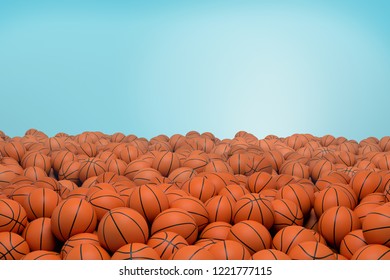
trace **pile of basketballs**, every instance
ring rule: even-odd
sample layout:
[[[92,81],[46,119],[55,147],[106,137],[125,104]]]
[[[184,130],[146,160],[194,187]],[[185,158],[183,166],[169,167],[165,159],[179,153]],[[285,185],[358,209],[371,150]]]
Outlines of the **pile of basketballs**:
[[[64,260],[94,259],[111,260],[137,259],[152,260],[187,260],[191,259],[214,260],[258,260],[262,259],[275,260],[345,260],[390,259],[390,137],[377,138],[370,137],[359,142],[329,135],[318,137],[308,134],[296,134],[283,138],[271,135],[262,139],[243,131],[238,132],[233,139],[219,139],[211,133],[189,132],[185,135],[158,135],[150,140],[120,133],[109,135],[99,132],[85,132],[75,136],[62,133],[49,137],[41,131],[30,129],[21,137],[10,138],[0,130],[0,260],[35,260],[39,259]]]

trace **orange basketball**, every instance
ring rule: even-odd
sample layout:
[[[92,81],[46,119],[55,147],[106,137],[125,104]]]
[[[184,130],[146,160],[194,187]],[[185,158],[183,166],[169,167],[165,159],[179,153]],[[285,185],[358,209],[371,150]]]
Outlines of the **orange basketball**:
[[[221,189],[218,194],[221,195],[225,196],[230,200],[232,204],[234,204],[243,196],[250,193],[246,188],[240,185],[236,184],[230,184],[232,185],[228,185]]]
[[[59,180],[69,180],[77,184],[79,183],[79,177],[80,163],[75,161],[67,161],[63,163],[62,164],[58,171],[58,176]]]
[[[38,188],[44,188],[52,190],[59,194],[60,192],[60,185],[57,180],[51,177],[47,177],[43,178],[34,182],[34,186]]]
[[[333,251],[330,248],[323,244],[319,242],[311,241],[307,241],[298,244],[291,249],[288,254],[289,257],[294,260],[335,260],[335,256]]]
[[[209,220],[209,222],[213,222],[220,221],[230,223],[232,219],[233,215],[233,206],[231,202],[226,196],[218,195],[217,196],[213,196],[213,197],[206,201],[205,206],[208,214]]]
[[[151,185],[142,185],[134,189],[134,190],[129,197],[127,204],[127,206],[135,210],[141,214],[149,223],[152,223],[155,218],[163,211],[169,208],[169,201],[166,195],[161,189],[156,186]]]
[[[16,160],[20,163],[23,157],[26,152],[26,150],[24,146],[21,142],[13,141],[14,142],[9,142],[5,144],[3,148],[4,154],[5,156],[10,157]]]
[[[220,240],[214,239],[205,238],[203,239],[199,239],[193,244],[201,248],[208,250],[209,247],[219,241]]]
[[[151,235],[161,231],[171,231],[179,234],[186,239],[187,243],[191,245],[196,241],[198,234],[198,227],[195,220],[191,214],[184,210],[177,208],[170,208],[160,213],[154,220],[151,227]]]
[[[249,260],[251,257],[251,255],[247,249],[240,242],[231,240],[222,240],[210,246],[208,250],[215,258],[217,260]]]
[[[284,186],[280,189],[279,190],[275,197],[277,199],[286,199],[290,200],[299,206],[305,218],[310,212],[312,204],[310,196],[303,186],[298,183],[291,183],[289,184]]]
[[[235,224],[241,221],[248,220],[254,220],[259,222],[263,224],[267,229],[271,228],[274,222],[274,211],[271,202],[267,199],[255,193],[252,193],[245,195],[238,200],[234,207],[233,212],[233,220]]]
[[[88,199],[87,201],[92,205],[95,211],[97,216],[97,220],[100,221],[105,214],[112,209],[125,206],[125,204],[120,195],[116,192],[108,190],[103,189],[93,193]]]
[[[128,165],[122,160],[118,159],[114,159],[107,162],[106,161],[107,166],[107,170],[116,174],[121,175],[125,175],[126,169]]]
[[[250,171],[250,169],[251,165],[249,156],[246,154],[236,153],[238,154],[233,154],[228,160],[227,162],[230,166],[235,174],[245,174]]]
[[[113,253],[123,246],[129,243],[139,242],[140,243],[146,243],[149,236],[149,230],[148,225],[143,216],[133,209],[123,207],[119,207],[109,211],[102,218],[98,227],[98,235],[100,243],[104,248]]]
[[[102,190],[110,191],[116,193],[116,190],[113,184],[107,183],[101,183],[91,182],[91,184],[90,186],[86,185],[86,182],[92,178],[88,178],[84,183],[82,187],[84,188],[88,188],[87,196],[87,200],[88,199],[95,193]]]
[[[18,234],[22,233],[25,228],[27,224],[27,216],[26,212],[22,206],[17,202],[13,200],[2,198],[4,199],[0,199],[0,232],[13,232]]]
[[[309,167],[301,162],[291,161],[287,162],[287,160],[281,167],[280,173],[294,176],[298,178],[309,178],[310,173],[309,172]]]
[[[216,190],[216,193],[218,193],[225,187],[229,185],[234,184],[240,185],[240,183],[234,175],[229,173],[223,172],[225,173],[217,173],[213,172],[215,173],[206,173],[196,175],[198,176],[202,176],[206,178],[211,181],[214,185]]]
[[[94,176],[97,176],[107,171],[107,167],[104,161],[98,158],[93,157],[89,157],[88,159],[83,161],[80,163],[79,176],[80,181],[83,182],[87,179]]]
[[[194,151],[183,161],[182,166],[187,167],[189,167],[193,169],[197,172],[199,173],[204,171],[205,167],[208,163],[209,161],[209,157],[204,153],[199,153]]]
[[[338,206],[344,206],[349,208],[353,210],[357,203],[349,197],[347,193],[340,188],[333,187],[329,187],[317,193],[315,198],[314,205],[314,209],[317,217],[320,217],[323,212],[333,207]]]
[[[304,218],[301,210],[295,203],[290,200],[286,199],[275,199],[271,201],[271,203],[274,210],[274,221],[273,228],[277,231],[287,226],[295,225],[302,226],[304,221]]]
[[[72,236],[64,243],[61,249],[61,259],[65,259],[70,250],[71,250],[78,244],[84,244],[88,243],[96,245],[100,245],[99,240],[97,235],[93,233],[81,233]]]
[[[387,203],[374,209],[372,212],[368,213],[366,217],[363,222],[362,227],[364,237],[368,244],[381,244],[390,247],[390,203]]]
[[[110,260],[111,258],[107,251],[99,245],[97,245],[89,243],[83,243],[81,244],[76,244],[73,249],[70,250],[64,260]]]
[[[296,245],[302,242],[307,241],[317,241],[311,230],[305,228],[300,226],[287,226],[276,233],[273,239],[272,244],[272,248],[279,250],[289,255],[290,250]]]
[[[113,260],[160,260],[160,257],[156,251],[149,246],[141,243],[130,243],[121,247],[115,252],[111,258]]]
[[[25,205],[24,206],[29,220],[33,220],[42,217],[46,217],[50,218],[55,208],[57,207],[61,200],[60,196],[54,191],[50,189],[44,188],[36,188],[30,192]]]
[[[28,224],[22,235],[22,236],[26,241],[32,251],[41,250],[54,251],[56,246],[56,240],[51,230],[51,218],[38,218]]]
[[[190,195],[199,199],[203,202],[205,203],[205,202],[216,194],[216,190],[215,186],[211,181],[204,177],[194,177],[185,182],[182,186],[182,190],[183,190],[190,194]]]
[[[249,176],[248,181],[248,188],[250,192],[254,193],[258,193],[263,190],[268,189],[272,189],[276,188],[276,178],[267,172],[256,172]]]
[[[30,250],[27,242],[19,235],[15,233],[11,232],[0,232],[0,260],[19,260],[24,256],[30,252]]]
[[[128,177],[129,179],[133,180],[136,173],[146,168],[150,168],[151,167],[151,163],[147,162],[149,161],[143,160],[138,159],[131,162],[127,165],[127,167],[124,172],[124,176]],[[161,175],[160,173],[159,175]]]
[[[159,171],[162,175],[166,177],[174,170],[180,167],[180,162],[179,158],[175,153],[168,151],[164,152],[158,152],[152,163],[152,168],[153,168]]]
[[[252,259],[255,260],[291,260],[291,259],[288,255],[281,251],[273,249],[264,249],[266,250],[261,250],[252,255]]]
[[[60,151],[56,153],[51,158],[51,164],[54,170],[54,171],[58,173],[62,166],[65,162],[72,162],[76,160],[76,156],[71,152],[67,151]]]
[[[199,235],[199,239],[205,239],[222,240],[226,240],[232,226],[231,224],[224,222],[214,222],[208,224]]]
[[[198,231],[202,231],[207,225],[209,222],[209,215],[207,210],[203,202],[198,199],[194,197],[189,196],[187,197],[178,198],[169,205],[173,208],[179,208],[188,211],[188,213],[192,215],[198,227]]]
[[[51,168],[51,164],[50,159],[49,157],[39,152],[30,152],[25,154],[21,162],[21,165],[24,169],[28,167],[39,167],[44,170],[48,175],[49,173]]]
[[[178,168],[177,168],[170,173],[168,177],[172,182],[177,182],[175,183],[181,184],[186,181],[197,175],[197,173],[194,169],[187,167],[180,167]]]
[[[192,245],[188,245],[190,246],[185,246],[180,248],[174,253],[171,255],[170,259],[173,260],[212,260],[216,259],[214,257],[209,251],[198,246]]]
[[[337,206],[329,209],[324,212],[320,217],[318,223],[318,231],[326,240],[328,244],[334,248],[339,248],[341,242],[346,235],[350,232],[357,229],[361,228],[361,224],[358,217],[356,215],[352,210],[344,206]]]
[[[231,166],[226,162],[220,159],[216,159],[218,160],[212,160],[205,166],[204,171],[207,172],[224,172],[233,174],[234,172]]]
[[[134,175],[132,179],[136,185],[140,186],[141,185],[147,184],[152,182],[152,181],[162,177],[161,173],[157,170],[152,168],[144,168],[140,170]]]
[[[232,240],[240,242],[249,251],[251,255],[261,250],[265,249],[269,249],[271,246],[272,239],[271,235],[267,229],[261,223],[250,220],[242,221],[238,223],[231,227],[226,240]]]
[[[361,203],[355,207],[354,212],[355,214],[359,219],[361,223],[362,225],[366,217],[369,213],[374,211],[377,207],[381,206],[383,204],[376,202],[364,202],[366,203]]]
[[[115,184],[119,179],[119,177],[117,173],[108,171],[101,174],[96,177],[96,183],[102,183]],[[125,178],[127,179],[126,176]]]
[[[320,177],[321,177],[325,174],[334,169],[334,165],[329,161],[325,159],[321,159],[316,161],[315,161],[312,166],[309,166],[310,176],[315,183]]]
[[[52,230],[57,239],[63,242],[70,238],[72,236],[79,233],[89,232],[89,233],[94,231],[96,227],[97,221],[95,210],[94,210],[92,205],[86,201],[82,199],[76,198],[71,198],[63,201],[55,208],[51,216],[52,220]]]
[[[380,190],[380,189],[382,178],[379,174],[373,171],[367,170],[361,170],[363,171],[358,171],[352,178],[350,183],[352,188],[356,194],[359,200],[360,200],[369,194],[382,191],[384,190]]]
[[[22,174],[22,175],[32,179],[34,181],[36,181],[44,178],[48,176],[47,175],[45,171],[42,168],[34,166],[30,166],[25,169],[24,170]]]
[[[351,258],[351,260],[390,260],[390,248],[386,246],[377,244],[371,244],[363,247],[362,247],[355,252]]]
[[[147,245],[156,251],[158,255],[162,260],[166,260],[170,258],[172,254],[173,254],[178,250],[183,247],[188,246],[187,241],[180,235],[174,232],[168,231],[160,231],[160,232],[153,234],[148,241]]]
[[[21,260],[61,260],[60,254],[56,252],[53,251],[37,250],[38,251],[34,251],[27,254],[23,257],[22,256]]]
[[[364,246],[369,245],[368,244],[364,237],[363,232],[360,228],[359,230],[354,230],[347,234],[341,242],[340,247],[340,254],[347,258],[347,259],[351,259],[352,255],[359,249]]]

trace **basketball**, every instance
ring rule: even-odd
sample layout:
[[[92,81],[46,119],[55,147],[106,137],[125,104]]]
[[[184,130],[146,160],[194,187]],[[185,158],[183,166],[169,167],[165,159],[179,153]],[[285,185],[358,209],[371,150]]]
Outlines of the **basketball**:
[[[23,257],[30,252],[30,249],[27,242],[19,235],[15,233],[11,232],[0,232],[0,260],[19,260]]]
[[[317,241],[311,230],[305,228],[300,226],[287,226],[276,233],[272,241],[272,249],[279,250],[289,255],[290,250],[296,245],[303,242],[308,241]]]
[[[191,214],[195,221],[198,227],[198,231],[201,231],[208,225],[209,221],[209,215],[208,211],[203,202],[198,199],[194,197],[189,196],[187,197],[178,198],[169,205],[173,208],[179,208],[184,210]]]
[[[187,241],[180,235],[174,232],[168,231],[161,231],[152,235],[148,241],[147,245],[156,251],[159,257],[163,260],[167,260],[178,250],[183,247],[188,246]]]
[[[384,245],[390,247],[390,203],[387,203],[374,209],[372,212],[368,213],[362,224],[362,228],[364,237],[368,244],[379,244]]]
[[[121,247],[129,243],[146,243],[149,237],[149,230],[147,222],[141,214],[136,211],[136,210],[124,207],[120,207],[111,210],[104,215],[101,220],[98,227],[98,236],[100,244],[107,250],[112,253],[116,252]]]
[[[165,193],[161,189],[156,186],[151,185],[143,185],[136,187],[129,197],[127,204],[127,206],[135,210],[141,214],[147,221],[150,225],[159,213],[169,208],[169,201]]]
[[[358,217],[356,215],[352,210],[344,206],[337,206],[329,209],[324,212],[320,217],[318,223],[318,231],[326,240],[329,246],[331,246],[334,248],[339,248],[341,242],[346,235],[352,231],[356,230],[361,228],[361,224]]]
[[[206,209],[208,214],[209,220],[209,222],[213,222],[220,221],[230,223],[232,219],[233,215],[233,206],[231,202],[226,196],[218,195],[217,196],[213,196],[213,197],[206,201],[205,206]]]
[[[88,243],[96,245],[100,245],[99,240],[97,235],[93,233],[79,233],[81,234],[76,234],[69,238],[63,245],[60,252],[62,260],[63,259],[65,259],[70,250],[71,250],[78,244],[84,244]]]
[[[384,190],[380,190],[380,189],[382,178],[379,174],[373,171],[367,170],[363,170],[358,172],[352,177],[350,184],[352,188],[356,194],[359,200],[359,201],[367,195],[378,191],[379,192]]]
[[[263,190],[268,189],[272,189],[276,188],[276,178],[272,175],[267,172],[256,172],[254,173],[248,177],[248,188],[250,192],[254,193],[258,193]]]
[[[302,226],[304,221],[303,213],[299,207],[293,202],[287,199],[275,199],[271,201],[271,203],[274,210],[274,222],[273,227],[276,231],[276,232],[283,228],[287,226],[295,225]]]
[[[360,228],[359,230],[354,230],[347,234],[341,242],[340,247],[340,254],[347,258],[347,259],[351,259],[351,258],[356,251],[365,246],[368,245],[368,244],[364,237],[363,232]]]
[[[351,260],[390,260],[390,248],[386,246],[377,244],[371,244],[363,247],[362,247],[355,252],[351,258]]]
[[[333,207],[338,206],[344,206],[349,208],[353,210],[356,205],[355,201],[351,199],[351,197],[344,191],[340,188],[333,187],[329,187],[319,192],[315,198],[314,203],[314,209],[317,217],[320,217],[323,212]]]
[[[164,152],[157,153],[157,154],[152,163],[152,168],[153,168],[159,171],[163,176],[168,177],[171,172],[176,169],[180,167],[180,162],[179,158],[175,153],[168,151]]]
[[[186,211],[179,208],[169,208],[158,215],[154,220],[151,227],[151,233],[152,235],[161,231],[171,231],[179,234],[186,239],[187,243],[191,245],[196,241],[198,234],[198,227],[195,220],[191,214]]]
[[[277,199],[286,199],[290,200],[299,206],[305,218],[308,214],[309,214],[312,207],[312,203],[310,197],[310,196],[303,186],[297,183],[291,183],[286,185],[279,189],[279,190],[275,197]]]
[[[263,224],[267,229],[271,228],[274,222],[274,210],[270,201],[256,193],[252,193],[245,195],[238,200],[234,207],[233,212],[233,220],[235,224],[241,221],[248,220],[254,220],[259,222]]]
[[[52,251],[38,250],[29,253],[22,257],[21,260],[61,260],[60,254],[56,252]]]
[[[7,199],[0,199],[0,232],[11,232],[21,234],[25,228],[27,224],[27,216],[26,212],[22,206],[17,202],[13,200]]]
[[[291,259],[288,255],[281,251],[273,249],[264,249],[266,250],[261,250],[252,255],[252,259],[255,260],[291,260]]]
[[[27,214],[27,216],[30,221],[41,217],[45,217],[50,218],[55,208],[57,207],[61,200],[60,196],[54,191],[50,189],[44,188],[36,188],[30,192],[27,198],[26,205],[24,206]]]
[[[335,260],[334,252],[328,247],[325,245],[319,242],[311,241],[307,241],[298,244],[292,248],[288,254],[289,257],[293,260]]]
[[[97,218],[99,222],[105,214],[112,209],[125,206],[125,204],[120,195],[116,192],[109,190],[103,190],[105,189],[94,192],[87,200],[93,207],[95,211]]]
[[[232,185],[228,185],[221,189],[218,194],[221,195],[225,196],[230,200],[232,204],[234,204],[243,196],[250,193],[246,188],[240,185],[234,184],[230,184]]]
[[[208,179],[204,177],[194,177],[183,183],[182,188],[185,192],[189,193],[190,195],[199,199],[204,203],[216,194],[216,189],[214,184]]]
[[[70,238],[72,236],[79,233],[90,233],[94,231],[96,227],[97,223],[97,219],[95,211],[92,205],[86,201],[82,199],[76,198],[71,198],[63,201],[54,209],[51,217],[52,223],[52,231],[57,239],[63,242]]]
[[[171,172],[170,173],[168,177],[172,182],[177,182],[175,183],[181,184],[188,180],[197,175],[197,173],[194,169],[187,167],[181,167],[177,168]]]
[[[170,260],[213,260],[215,259],[213,255],[207,250],[198,246],[192,245],[188,245],[190,246],[185,246],[180,248],[174,253],[171,255]]]
[[[64,260],[110,260],[111,258],[107,251],[103,248],[101,246],[89,243],[83,243],[79,244],[76,244],[73,249],[70,250],[66,256]]]
[[[227,240],[232,240],[237,241],[243,245],[249,251],[251,255],[261,250],[265,249],[269,249],[271,246],[272,239],[271,235],[267,229],[260,222],[249,220],[245,220],[247,221],[242,221],[232,226],[227,236]]]
[[[203,239],[222,240],[226,240],[232,226],[230,223],[222,222],[212,222],[207,225],[199,235],[199,239]]]
[[[90,157],[80,163],[79,176],[80,181],[83,182],[87,179],[94,176],[97,176],[107,171],[107,167],[104,161],[98,158],[92,157]]]
[[[251,255],[247,249],[240,243],[236,241],[230,240],[222,240],[210,246],[208,250],[215,258],[217,260],[249,260],[251,257]]]
[[[111,258],[113,260],[160,260],[160,257],[156,251],[149,246],[141,243],[130,243],[121,247],[115,252]]]
[[[68,180],[73,182],[76,184],[80,183],[79,182],[79,177],[80,163],[76,161],[67,161],[62,163],[60,169],[59,167],[58,176],[59,180]]]
[[[23,232],[22,236],[28,244],[30,249],[33,251],[39,250],[54,251],[56,247],[56,239],[51,230],[51,218],[38,218],[29,223]]]

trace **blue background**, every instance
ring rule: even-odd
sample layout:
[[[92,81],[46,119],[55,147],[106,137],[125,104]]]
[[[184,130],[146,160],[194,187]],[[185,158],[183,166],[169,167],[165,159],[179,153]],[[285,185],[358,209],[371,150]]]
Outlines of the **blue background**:
[[[390,74],[390,1],[65,1],[0,1],[0,129],[10,136],[21,135],[32,126],[51,136],[60,131],[75,134],[85,131],[121,132],[149,138],[161,134],[185,133],[191,130],[210,131],[220,138],[231,138],[238,130],[245,130],[261,137],[271,134],[286,136],[294,133],[331,134],[359,140],[369,136],[381,137],[389,134]]]

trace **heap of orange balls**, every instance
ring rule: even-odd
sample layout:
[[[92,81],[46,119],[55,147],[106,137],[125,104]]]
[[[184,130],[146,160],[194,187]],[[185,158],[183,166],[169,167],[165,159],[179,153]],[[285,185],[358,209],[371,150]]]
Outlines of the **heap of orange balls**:
[[[390,137],[377,138],[370,137],[359,142],[329,135],[318,137],[308,134],[296,134],[283,138],[271,135],[262,139],[243,131],[238,132],[233,139],[219,139],[211,133],[189,132],[185,135],[176,134],[172,136],[158,135],[150,140],[120,133],[109,135],[98,132],[85,132],[75,136],[62,133],[49,137],[41,131],[30,129],[21,137],[9,137],[0,131],[0,260],[89,260],[126,260],[130,259],[157,260],[226,260],[347,260],[390,259]]]

